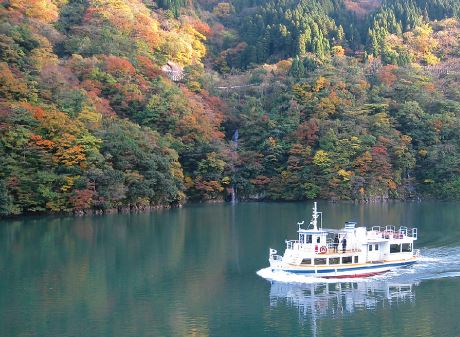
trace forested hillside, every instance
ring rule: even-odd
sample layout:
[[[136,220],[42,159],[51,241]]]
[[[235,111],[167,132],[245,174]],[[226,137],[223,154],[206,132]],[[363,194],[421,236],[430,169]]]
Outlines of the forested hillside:
[[[230,2],[169,0],[2,0],[0,10],[0,211],[3,215],[30,212],[84,212],[90,210],[133,209],[181,204],[187,200],[221,200],[234,188],[241,199],[299,200],[317,198],[367,200],[394,198],[433,198],[454,199],[460,197],[460,45],[459,2],[452,0],[385,0],[381,1],[337,0],[235,0]]]
[[[2,2],[0,9],[1,23],[0,104],[0,207],[3,213],[20,213],[28,211],[64,211],[175,204],[184,202],[185,192],[199,196],[221,192],[226,148],[220,126],[223,116],[223,105],[219,98],[209,96],[197,79],[203,71],[201,61],[206,52],[205,41],[210,28],[195,16],[185,15],[177,18],[172,10],[161,10],[152,2],[136,0],[38,0],[32,1],[12,0]],[[184,83],[174,84],[160,69],[168,60],[184,68]]]

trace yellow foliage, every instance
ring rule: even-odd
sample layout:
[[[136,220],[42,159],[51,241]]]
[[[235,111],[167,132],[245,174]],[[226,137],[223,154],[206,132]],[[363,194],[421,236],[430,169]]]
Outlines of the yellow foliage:
[[[213,9],[213,14],[219,17],[227,17],[233,13],[234,11],[233,5],[231,3],[225,2],[220,2],[222,3],[218,3]]]
[[[277,144],[276,139],[274,139],[274,138],[270,136],[267,140],[268,145],[272,148],[274,148]]]
[[[405,145],[409,145],[412,141],[412,137],[411,137],[407,135],[403,135],[401,136],[401,140]]]
[[[65,184],[61,187],[61,191],[65,192],[69,190],[74,186],[75,180],[79,178],[81,176],[66,176],[65,179]]]
[[[352,175],[353,177],[353,172],[351,171],[347,171],[343,169],[341,169],[336,173],[340,176],[341,176],[344,181],[349,181],[351,177]]]
[[[425,55],[424,56],[423,60],[426,64],[430,66],[438,64],[440,62],[439,58],[434,55],[430,52]]]
[[[192,177],[188,176],[186,176],[184,180],[184,184],[187,189],[193,188],[194,184]]]
[[[49,64],[55,65],[58,63],[58,59],[57,55],[54,54],[51,48],[36,48],[31,51],[31,52],[29,57],[31,61],[31,63],[39,72],[46,65],[51,65]]]
[[[336,56],[341,57],[345,55],[345,49],[341,46],[340,45],[332,47],[332,53]]]
[[[96,126],[101,122],[102,118],[102,114],[97,112],[95,109],[92,109],[88,107],[84,107],[80,113],[78,117],[79,121],[90,123],[94,125],[92,126]]]
[[[327,151],[322,150],[318,150],[315,154],[313,158],[313,163],[318,166],[321,167],[326,167],[330,165],[331,161],[331,160]]]
[[[428,151],[425,149],[420,149],[418,152],[418,154],[422,157],[426,157],[428,155]]]
[[[329,81],[324,77],[320,76],[315,83],[314,90],[315,92],[319,92],[320,91],[329,85]]]
[[[202,41],[205,41],[205,36],[201,34],[189,25],[185,25],[182,29],[163,33],[163,40],[160,49],[169,56],[171,60],[181,65],[187,65],[197,63],[199,63],[206,53],[206,48]]]
[[[230,185],[231,181],[231,178],[227,176],[226,176],[222,178],[222,184],[228,186],[226,185]]]
[[[386,112],[380,112],[382,113],[377,113],[374,118],[375,118],[374,121],[375,125],[380,128],[387,128],[391,126],[390,118]]]
[[[278,72],[279,73],[283,74],[287,74],[291,68],[292,64],[292,60],[281,60],[275,65]]]
[[[387,183],[388,183],[388,187],[392,190],[396,190],[397,189],[397,185],[393,180],[389,179]]]

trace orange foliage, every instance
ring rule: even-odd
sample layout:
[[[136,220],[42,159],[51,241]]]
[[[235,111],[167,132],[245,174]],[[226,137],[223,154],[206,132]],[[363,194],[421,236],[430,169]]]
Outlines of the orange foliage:
[[[2,96],[10,99],[15,98],[23,97],[27,95],[28,88],[24,81],[18,76],[19,72],[17,72],[9,67],[7,63],[1,62],[0,65],[0,96]]]
[[[51,150],[55,145],[55,143],[53,141],[41,138],[43,137],[39,135],[32,134],[30,137],[30,138],[33,143],[46,150]]]
[[[25,109],[31,112],[34,118],[38,120],[42,120],[45,116],[46,115],[46,111],[40,107],[31,105],[32,104],[26,103],[21,103],[20,106]]]
[[[76,140],[75,136],[70,134],[64,133],[57,144],[57,150],[55,156],[55,160],[59,163],[63,164],[68,167],[76,165],[81,165],[79,166],[84,167],[84,163],[86,160],[86,158],[83,146],[79,145],[74,145]]]
[[[361,175],[366,174],[364,173],[368,172],[370,163],[372,162],[372,158],[371,154],[367,151],[366,151],[354,161],[353,165],[358,171]]]
[[[37,19],[47,23],[51,23],[57,21],[59,15],[58,8],[57,4],[61,3],[59,1],[43,0],[9,0],[10,9],[17,11],[26,16],[30,18]]]
[[[159,23],[151,16],[148,8],[139,0],[90,0],[90,5],[85,14],[84,21],[87,23],[92,22],[98,25],[97,21],[101,18],[110,22],[113,26],[134,38],[138,38],[144,41],[151,48],[156,48],[159,46],[161,39],[159,27]]]
[[[210,102],[220,104],[221,101],[217,98],[207,98],[194,95],[191,91],[184,87],[182,87],[182,91],[187,98],[188,103],[191,113],[187,114],[179,121],[178,125],[181,130],[189,130],[181,137],[185,141],[191,141],[199,139],[210,141],[224,138],[223,132],[219,130],[219,126],[223,120],[223,116],[221,112],[214,109],[217,106],[211,107]]]

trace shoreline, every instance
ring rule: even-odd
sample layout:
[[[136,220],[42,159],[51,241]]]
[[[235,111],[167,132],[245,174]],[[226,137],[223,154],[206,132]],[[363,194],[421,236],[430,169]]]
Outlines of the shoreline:
[[[22,217],[62,216],[80,217],[104,215],[125,214],[147,213],[150,212],[179,208],[190,205],[211,204],[230,204],[233,202],[222,199],[215,199],[213,200],[192,200],[179,204],[152,205],[150,206],[122,206],[117,208],[103,209],[95,209],[77,210],[66,212],[28,212],[17,214],[0,215],[0,220],[16,219]],[[377,198],[373,198],[366,200],[352,200],[330,199],[314,199],[317,200],[332,203],[361,204],[359,205],[400,202],[403,203],[414,203],[434,201],[439,202],[454,202],[459,200],[445,200],[433,198],[403,199]],[[314,200],[274,200],[247,198],[236,200],[236,203],[293,203],[308,202]]]

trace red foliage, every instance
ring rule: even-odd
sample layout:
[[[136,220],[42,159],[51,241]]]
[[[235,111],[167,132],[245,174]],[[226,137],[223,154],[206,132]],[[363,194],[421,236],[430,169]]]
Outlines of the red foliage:
[[[154,79],[161,75],[162,74],[161,69],[152,62],[148,57],[140,55],[141,56],[137,56],[138,67],[139,67],[142,72],[146,77],[150,79]]]
[[[107,99],[99,97],[95,91],[88,93],[88,96],[95,107],[97,112],[98,112],[105,116],[112,116],[116,115],[111,106],[109,101]]]
[[[118,76],[126,77],[127,76],[131,76],[135,74],[136,70],[132,64],[127,59],[110,55],[112,56],[109,56],[105,57],[105,68],[107,72],[113,75]]]
[[[382,67],[377,75],[379,81],[387,86],[393,86],[397,78],[395,74],[394,75],[394,70],[398,68],[396,65],[387,65],[383,67]]]
[[[309,119],[309,120],[299,125],[298,129],[295,131],[295,135],[300,141],[304,141],[306,140],[307,145],[313,145],[316,141],[318,138],[317,132],[318,134],[319,128],[318,123],[316,119]]]
[[[381,145],[377,145],[372,148],[371,155],[372,156],[371,171],[381,180],[390,178],[392,173],[392,168],[390,160],[387,149]]]
[[[75,210],[83,210],[91,208],[95,194],[94,188],[90,187],[83,190],[76,190],[74,191],[74,195],[70,197],[70,201],[73,206]]]
[[[11,112],[11,105],[6,101],[0,100],[0,121],[5,120],[10,116]],[[1,126],[1,122],[0,124]]]
[[[271,179],[265,176],[258,176],[255,178],[250,180],[250,183],[254,185],[261,186],[268,185],[271,181]]]
[[[212,31],[208,24],[205,23],[199,20],[194,20],[192,23],[192,27],[197,31],[207,37],[209,37],[212,35]]]
[[[99,12],[100,11],[96,8],[91,7],[87,9],[83,18],[83,22],[87,23],[89,22],[98,16]]]
[[[99,81],[91,80],[87,80],[89,79],[85,80],[81,83],[81,87],[88,92],[96,95],[100,95],[102,91],[102,85]]]

